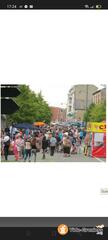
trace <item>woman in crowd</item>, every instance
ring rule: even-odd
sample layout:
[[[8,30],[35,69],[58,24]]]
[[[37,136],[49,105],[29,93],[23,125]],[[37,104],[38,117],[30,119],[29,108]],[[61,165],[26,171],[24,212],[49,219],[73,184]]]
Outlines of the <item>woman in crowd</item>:
[[[36,146],[37,152],[41,152],[40,151],[42,148],[42,134],[41,133],[37,133],[35,134],[36,140]]]
[[[55,134],[51,135],[50,142],[50,156],[54,156],[55,149],[57,141],[54,135]]]
[[[31,139],[29,138],[28,137],[25,141],[25,153],[24,160],[26,161],[28,157],[30,163],[31,159],[30,161],[31,155],[31,148],[32,150]]]
[[[10,136],[9,138],[8,133],[6,133],[6,134],[3,141],[4,148],[4,152],[5,160],[8,160],[9,151],[10,141]]]
[[[64,157],[69,157],[70,155],[71,146],[71,142],[69,136],[65,135],[64,134],[63,141],[63,145]]]
[[[19,134],[17,134],[15,138],[14,145],[14,151],[15,159],[17,160],[22,159],[23,154],[24,150],[24,141],[21,135]]]
[[[42,145],[43,157],[41,158],[45,159],[45,154],[47,150],[48,145],[48,141],[45,135],[44,133],[42,141]]]
[[[60,152],[60,145],[61,141],[60,137],[58,133],[56,133],[56,141],[57,139],[56,147],[56,151],[59,152]]]
[[[85,156],[89,156],[91,152],[91,134],[88,132],[85,137],[84,142],[85,146],[84,147],[84,152]]]
[[[37,150],[36,143],[36,137],[34,136],[31,141],[32,155],[34,155],[34,161],[36,161]]]

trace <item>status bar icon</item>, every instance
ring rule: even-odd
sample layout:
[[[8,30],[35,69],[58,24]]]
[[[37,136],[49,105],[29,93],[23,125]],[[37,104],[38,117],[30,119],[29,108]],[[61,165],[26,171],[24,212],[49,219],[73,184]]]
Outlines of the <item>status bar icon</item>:
[[[23,5],[20,5],[19,7],[20,9],[23,8]]]
[[[28,5],[24,5],[24,8],[27,9],[28,7]]]
[[[99,4],[99,6],[97,3],[96,8],[97,9],[101,9],[102,7],[103,6]]]
[[[32,9],[35,7],[33,5],[29,5],[29,8]]]
[[[87,9],[89,9],[89,5],[88,6],[87,4],[83,6]]]

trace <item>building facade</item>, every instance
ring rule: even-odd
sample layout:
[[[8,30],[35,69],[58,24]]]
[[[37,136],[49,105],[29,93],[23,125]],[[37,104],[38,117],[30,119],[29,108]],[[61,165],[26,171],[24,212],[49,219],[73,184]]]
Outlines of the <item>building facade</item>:
[[[81,121],[83,120],[84,113],[86,110],[90,105],[93,101],[93,93],[97,91],[97,87],[95,85],[91,85],[79,84],[78,85],[74,85],[69,91],[68,95],[67,108],[67,121],[70,118],[74,120]]]
[[[5,129],[6,127],[6,115],[3,115],[2,113],[1,117],[1,121],[0,126],[1,124],[0,128],[2,129]]]
[[[106,103],[106,88],[105,88],[98,90],[93,93],[93,103],[95,104],[99,104],[104,102],[105,101]]]
[[[62,122],[66,121],[66,109],[57,107],[50,107],[52,115],[51,120],[51,122]]]

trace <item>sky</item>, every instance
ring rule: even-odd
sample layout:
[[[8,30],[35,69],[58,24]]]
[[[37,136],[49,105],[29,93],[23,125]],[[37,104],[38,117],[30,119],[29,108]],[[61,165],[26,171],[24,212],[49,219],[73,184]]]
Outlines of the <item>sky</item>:
[[[37,85],[36,83],[29,84],[30,89],[36,92],[36,93],[41,91],[44,98],[48,103],[50,106],[65,107],[66,107],[67,102],[68,94],[69,89],[73,86],[72,81],[66,81],[66,84],[65,82],[61,84],[61,81],[58,85],[57,82],[49,83],[45,82],[45,85],[44,83],[40,81]],[[103,87],[99,84],[97,84],[95,85],[99,88],[101,88]]]

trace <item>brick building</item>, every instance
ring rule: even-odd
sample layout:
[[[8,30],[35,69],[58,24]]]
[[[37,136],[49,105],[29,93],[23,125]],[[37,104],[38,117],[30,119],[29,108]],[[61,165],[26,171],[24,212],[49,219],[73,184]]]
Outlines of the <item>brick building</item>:
[[[104,103],[102,102],[106,101],[106,88],[101,88],[103,89],[98,90],[93,93],[93,103],[97,104]]]
[[[66,109],[62,108],[56,107],[51,106],[50,108],[52,113],[52,116],[51,121],[54,122],[64,122],[66,119]]]

